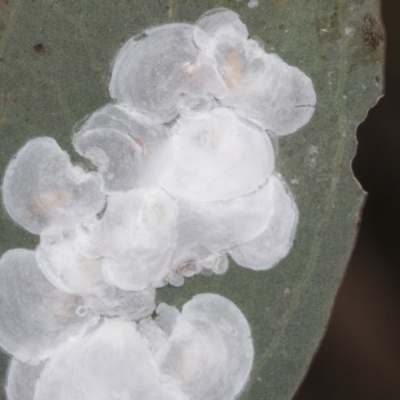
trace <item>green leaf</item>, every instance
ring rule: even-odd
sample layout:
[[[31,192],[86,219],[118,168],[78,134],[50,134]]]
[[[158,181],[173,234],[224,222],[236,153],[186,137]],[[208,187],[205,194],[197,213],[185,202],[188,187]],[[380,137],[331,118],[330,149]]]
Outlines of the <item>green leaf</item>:
[[[299,385],[322,336],[354,242],[363,194],[353,178],[350,165],[355,151],[355,129],[381,92],[382,39],[377,0],[260,0],[257,8],[249,9],[245,0],[155,0],[151,1],[133,0],[0,0],[0,169],[2,174],[11,157],[29,139],[36,136],[53,136],[72,156],[73,160],[82,162],[72,149],[71,136],[74,125],[110,100],[107,90],[111,63],[117,51],[126,40],[148,27],[174,21],[194,22],[203,12],[216,7],[227,7],[239,13],[251,36],[255,35],[263,41],[267,52],[275,52],[286,62],[299,68],[312,78],[317,94],[317,107],[311,122],[296,133],[279,140],[277,156],[278,168],[293,192],[299,209],[300,220],[293,248],[288,257],[271,271],[256,272],[232,265],[227,273],[221,276],[190,278],[182,288],[167,287],[158,292],[158,300],[180,306],[196,293],[209,292],[219,293],[236,303],[249,320],[253,335],[256,355],[251,377],[240,399],[245,400],[273,400],[290,399]],[[0,252],[17,247],[34,248],[38,238],[15,226],[2,208],[0,218]],[[1,359],[2,374],[5,378],[6,356]]]

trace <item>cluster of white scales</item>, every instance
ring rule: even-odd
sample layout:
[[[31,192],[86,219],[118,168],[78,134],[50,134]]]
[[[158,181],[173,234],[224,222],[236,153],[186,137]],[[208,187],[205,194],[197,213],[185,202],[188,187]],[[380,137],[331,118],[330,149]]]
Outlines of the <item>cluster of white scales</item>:
[[[6,387],[9,400],[227,400],[237,398],[248,378],[253,360],[253,347],[249,325],[241,311],[229,300],[211,293],[197,295],[180,310],[162,303],[157,306],[155,319],[155,290],[167,284],[181,286],[185,278],[198,274],[224,273],[228,267],[228,254],[242,267],[261,270],[270,268],[287,254],[291,246],[297,221],[296,206],[281,176],[276,173],[271,137],[293,133],[311,119],[316,100],[311,80],[299,70],[286,64],[275,54],[266,54],[256,41],[248,39],[248,31],[235,12],[219,8],[202,16],[195,25],[174,23],[147,30],[141,37],[129,40],[119,51],[113,66],[109,90],[114,101],[89,117],[73,138],[75,150],[98,168],[95,173],[71,164],[69,157],[51,137],[40,137],[29,141],[11,161],[6,171],[2,188],[5,207],[14,221],[30,232],[41,236],[37,250],[14,249],[5,253],[0,262],[0,344],[12,357]]]

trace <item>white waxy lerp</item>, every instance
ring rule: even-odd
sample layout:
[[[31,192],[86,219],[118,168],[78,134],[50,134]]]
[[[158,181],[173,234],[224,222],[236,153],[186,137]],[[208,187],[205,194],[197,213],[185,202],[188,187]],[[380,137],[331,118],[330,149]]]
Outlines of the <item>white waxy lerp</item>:
[[[270,215],[267,226],[263,232],[251,241],[232,247],[229,251],[229,253],[236,263],[244,267],[256,270],[267,270],[274,266],[287,255],[292,245],[298,220],[298,210],[291,194],[282,179],[279,175],[273,175],[269,182],[273,196]]]
[[[275,166],[274,153],[271,143],[267,135],[257,126],[239,118],[232,110],[224,108],[216,108],[210,111],[198,113],[191,116],[181,116],[176,122],[172,129],[176,163],[175,169],[163,186],[170,195],[186,200],[203,202],[216,201],[225,201],[248,194],[258,189],[270,176]]]
[[[36,385],[36,392],[33,400],[75,400],[79,399],[92,400],[108,400],[112,399],[125,400],[138,399],[161,400],[189,400],[171,378],[161,376],[146,344],[136,329],[136,323],[114,319],[106,319],[103,325],[93,332],[78,341],[65,346],[47,362]]]
[[[242,243],[250,241],[263,232],[268,224],[271,212],[274,207],[274,185],[270,185],[269,180],[274,179],[272,175],[268,181],[261,186],[258,190],[244,196],[237,197],[231,200],[223,202],[195,202],[179,200],[177,203],[179,207],[178,230],[178,247],[187,245],[194,243],[201,245],[214,252],[219,252],[224,251],[233,246]]]
[[[69,228],[85,218],[96,214],[103,208],[105,199],[100,190],[100,177],[95,173],[86,173],[79,167],[73,167],[67,153],[60,148],[55,140],[49,137],[40,137],[29,141],[18,152],[7,167],[2,186],[4,204],[11,218],[29,232],[36,234]]]
[[[227,10],[199,18],[197,24],[204,29],[206,25],[209,38],[203,50],[211,57],[215,58],[218,69],[228,89],[228,95],[221,99],[221,104],[228,107],[232,107],[239,115],[258,124],[264,129],[270,130],[279,136],[293,133],[308,122],[311,118],[314,112],[316,101],[316,96],[311,79],[296,67],[290,66],[275,54],[268,54],[253,40],[248,40],[244,33],[226,23],[233,13]]]
[[[63,343],[84,334],[87,329],[95,325],[98,321],[98,316],[89,312],[78,297],[60,291],[49,282],[38,268],[34,252],[23,249],[14,249],[5,253],[0,260],[0,344],[2,348],[19,360],[25,362],[36,363],[49,357]]]
[[[233,400],[239,394],[247,380],[252,366],[254,353],[250,330],[247,320],[239,309],[229,300],[219,295],[207,293],[196,296],[183,306],[181,315],[177,317],[172,313],[169,317],[174,319],[174,323],[167,341],[166,349],[159,351],[165,354],[163,358],[159,363],[161,372],[172,376],[191,400]],[[168,313],[164,319],[163,324],[167,323]],[[161,314],[163,309],[157,308]]]
[[[102,262],[101,258],[91,259],[79,253],[75,247],[76,235],[74,230],[69,230],[47,235],[41,235],[40,243],[36,251],[36,256],[39,267],[48,280],[56,287],[64,292],[83,296],[94,294],[100,294],[107,285],[104,281],[101,268]]]
[[[102,267],[105,279],[110,284],[125,290],[141,290],[151,285],[158,287],[163,286],[167,283],[164,279],[168,271],[171,259],[175,246],[177,234],[177,223],[178,209],[173,199],[162,190],[151,190],[140,189],[121,194],[108,197],[108,206],[102,219],[98,242],[101,253],[104,258]]]
[[[220,32],[228,32],[233,35],[236,35],[243,39],[247,39],[248,35],[248,31],[246,26],[240,19],[238,14],[230,10],[223,8],[216,8],[205,13],[195,22],[194,37],[194,41],[200,48],[204,49],[209,44],[208,41],[213,39]]]
[[[96,166],[103,180],[103,191],[108,194],[119,192],[125,192],[135,188],[158,188],[173,167],[173,158],[172,149],[167,131],[163,126],[155,123],[143,115],[119,105],[107,105],[91,115],[78,132],[74,135],[73,144],[78,153],[87,158]]]
[[[236,80],[230,75],[235,82],[229,96],[223,99],[222,104],[235,109],[238,114],[258,124],[263,128],[271,131],[280,137],[295,132],[310,121],[315,109],[316,97],[311,79],[298,69],[287,64],[275,54],[268,54],[263,52],[253,55],[241,62],[235,53],[222,53],[225,60],[221,69],[229,69],[232,63]],[[256,48],[246,51],[250,53],[257,53],[258,43],[249,40],[246,46]],[[243,68],[242,76],[238,70]],[[243,61],[243,67],[238,65]]]
[[[114,63],[109,87],[110,95],[120,103],[137,110],[149,116],[154,120],[161,123],[172,121],[182,111],[193,109],[200,109],[209,108],[214,97],[219,98],[226,95],[226,88],[212,61],[207,58],[200,57],[200,50],[193,41],[193,25],[178,23],[162,26],[144,31],[145,37],[139,40],[131,39],[120,49]]]
[[[36,258],[40,269],[50,282],[61,291],[82,296],[84,306],[97,313],[110,317],[121,317],[127,319],[135,319],[142,318],[151,314],[155,308],[155,289],[150,286],[146,290],[136,291],[126,291],[107,284],[104,279],[102,269],[103,258],[91,259],[84,256],[75,248],[76,238],[75,231],[64,231],[64,232],[46,236],[42,235],[40,244],[36,251]]]

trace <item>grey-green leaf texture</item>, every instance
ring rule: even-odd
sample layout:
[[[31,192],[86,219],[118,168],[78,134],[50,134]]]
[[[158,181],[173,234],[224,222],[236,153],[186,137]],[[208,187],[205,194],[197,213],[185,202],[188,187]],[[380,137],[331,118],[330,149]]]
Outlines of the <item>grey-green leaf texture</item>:
[[[351,161],[356,151],[355,130],[381,92],[383,39],[379,18],[379,2],[375,0],[260,0],[257,8],[248,8],[248,0],[112,0],[0,0],[0,168],[2,177],[10,159],[28,139],[38,136],[52,136],[78,162],[84,162],[73,150],[71,142],[73,127],[87,115],[109,102],[108,85],[112,61],[122,44],[145,28],[171,22],[194,22],[205,11],[218,7],[226,7],[237,12],[249,30],[250,36],[257,36],[264,44],[266,52],[275,52],[288,64],[296,66],[312,78],[317,95],[317,106],[312,120],[295,134],[279,139],[277,146],[277,168],[293,192],[299,211],[299,224],[293,247],[289,255],[272,270],[257,272],[231,264],[227,274],[210,277],[199,276],[188,279],[181,288],[167,287],[158,291],[157,299],[180,307],[195,294],[206,292],[218,293],[233,301],[244,312],[252,329],[255,351],[255,359],[249,382],[240,396],[241,400],[280,400],[292,398],[304,375],[322,336],[355,239],[360,210],[364,197],[351,172]],[[0,252],[19,247],[33,249],[39,238],[17,227],[1,207],[0,222]],[[7,355],[1,357],[2,378],[6,377]]]

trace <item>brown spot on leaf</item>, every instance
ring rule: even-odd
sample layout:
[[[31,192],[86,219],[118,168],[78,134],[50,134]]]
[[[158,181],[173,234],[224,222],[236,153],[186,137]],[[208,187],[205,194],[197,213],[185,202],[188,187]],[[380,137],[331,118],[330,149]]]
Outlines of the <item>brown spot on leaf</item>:
[[[10,94],[7,92],[5,92],[3,96],[3,102],[6,103],[14,103],[18,100],[17,99],[14,95]]]
[[[8,5],[9,1],[7,0],[0,0],[0,10],[3,10],[1,11],[5,10],[7,5]]]
[[[45,52],[45,51],[44,47],[42,43],[41,43],[34,45],[33,48],[36,53],[40,54],[44,54]]]
[[[364,23],[362,29],[362,36],[363,40],[366,45],[374,50],[378,48],[383,39],[383,36],[380,30],[379,24],[373,15],[368,13],[363,17]]]

